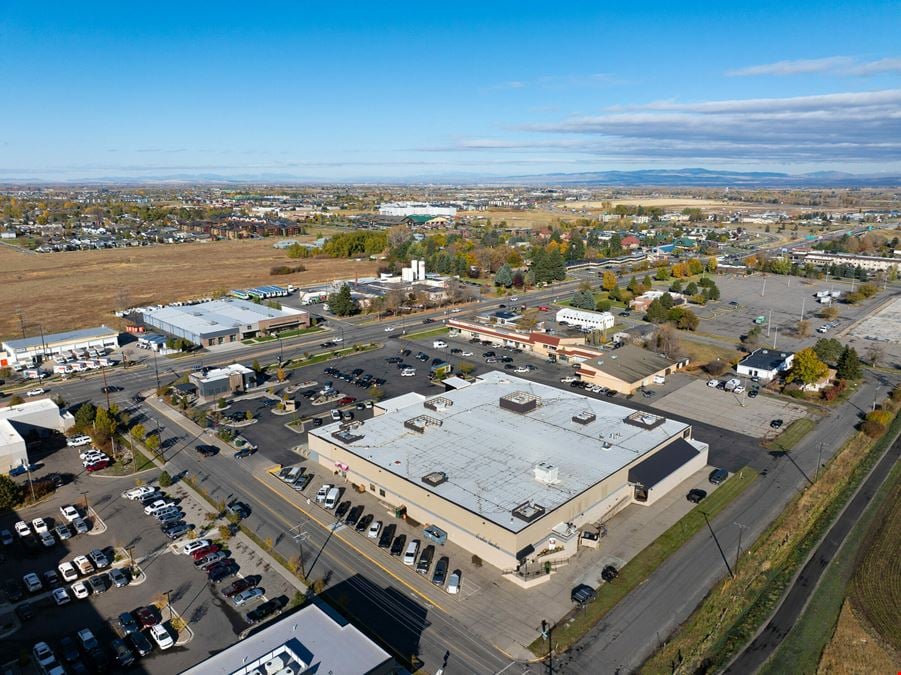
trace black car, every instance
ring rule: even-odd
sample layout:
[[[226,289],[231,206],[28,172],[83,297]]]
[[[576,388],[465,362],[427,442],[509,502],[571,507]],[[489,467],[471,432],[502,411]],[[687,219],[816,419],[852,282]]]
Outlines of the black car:
[[[27,602],[23,602],[15,607],[15,612],[20,621],[25,622],[34,618],[35,614],[32,605]]]
[[[288,602],[288,597],[284,595],[268,600],[246,614],[246,620],[250,623],[256,623],[263,620],[268,617],[284,608]]]
[[[132,633],[127,636],[130,643],[134,651],[140,656],[145,656],[152,652],[153,647],[150,641],[143,632],[139,631],[138,632]]]
[[[313,478],[313,473],[307,473],[300,476],[293,482],[292,487],[294,489],[297,491],[301,491],[307,487]]]
[[[446,556],[442,556],[437,562],[432,577],[431,582],[438,586],[443,586],[446,580],[448,567],[449,567],[449,558]]]
[[[128,635],[137,632],[139,632],[140,628],[137,622],[131,612],[123,612],[118,617],[119,624],[124,635]]]
[[[452,348],[450,351],[451,354],[461,354],[463,350],[460,348]]]
[[[348,500],[344,500],[346,501],[341,502],[336,509],[336,518],[342,518],[347,513],[351,506],[351,502]]]
[[[699,489],[691,489],[688,493],[686,498],[689,501],[696,504],[700,503],[707,496],[707,492],[703,490]]]
[[[612,565],[606,565],[602,570],[601,576],[603,580],[609,583],[613,581],[618,575],[618,570]]]
[[[256,449],[252,447],[247,447],[241,450],[240,450],[234,454],[234,459],[243,459],[248,457],[255,453]]]
[[[101,393],[114,393],[122,390],[123,388],[119,386],[112,385],[108,385],[101,388]]]
[[[728,476],[728,470],[721,468],[717,468],[712,471],[709,476],[709,481],[711,484],[718,485],[724,481],[725,481]]]
[[[432,559],[434,555],[435,549],[434,545],[429,545],[425,547],[420,555],[416,568],[416,572],[424,575],[427,574],[431,566]]]
[[[431,318],[425,318],[422,323],[424,324],[428,324],[435,323],[435,320]]]
[[[384,527],[381,533],[378,543],[378,548],[388,548],[390,547],[396,531],[396,524],[389,524]]]
[[[416,356],[416,357],[419,361],[424,362],[428,361],[429,358],[427,354],[423,352],[419,352]]]
[[[89,661],[93,663],[94,668],[94,672],[100,673],[104,673],[108,671],[110,666],[110,661],[105,651],[103,651],[99,646],[91,650],[87,654]]]
[[[59,642],[59,655],[62,661],[68,664],[73,663],[79,659],[81,655],[76,642],[75,639],[67,635],[61,638]]]
[[[94,576],[89,579],[89,584],[92,593],[97,594],[105,592],[109,588],[110,584],[109,576],[105,572]]]
[[[360,518],[363,513],[364,508],[363,505],[357,505],[350,509],[345,520],[345,524],[349,526],[355,525]]]
[[[135,657],[133,653],[122,639],[116,638],[109,644],[115,658],[117,664],[122,667],[127,667],[133,664],[135,660]]]
[[[372,522],[375,517],[371,514],[366,514],[356,523],[355,530],[358,532],[362,532],[366,531]]]
[[[394,540],[390,548],[390,555],[395,556],[399,556],[403,553],[406,543],[407,538],[405,534],[399,534]]]
[[[10,603],[14,603],[23,599],[24,593],[22,588],[18,581],[12,579],[8,579],[2,582],[2,589]]]
[[[251,509],[247,504],[240,501],[233,501],[227,505],[226,510],[229,514],[233,514],[242,520],[247,518],[251,513]]]
[[[214,568],[208,572],[208,578],[210,582],[217,583],[229,577],[232,576],[238,572],[238,564],[231,562]]]
[[[754,398],[758,396],[759,394],[759,389],[756,388],[752,389],[748,392],[748,397],[750,398]]]
[[[780,429],[783,425],[784,423],[782,419],[775,419],[771,421],[770,426],[773,429]]]
[[[211,457],[218,454],[219,450],[216,446],[210,445],[201,444],[196,446],[196,452],[203,458]]]
[[[596,590],[586,584],[579,584],[571,590],[571,601],[583,605],[594,600],[597,596]]]
[[[320,417],[316,417],[312,418],[313,427],[318,427],[322,425],[324,420]]]
[[[410,355],[411,353],[412,352],[408,349],[405,348],[400,351],[401,355],[405,357]]]
[[[396,356],[386,357],[385,361],[390,364],[393,364],[401,362],[401,357]]]

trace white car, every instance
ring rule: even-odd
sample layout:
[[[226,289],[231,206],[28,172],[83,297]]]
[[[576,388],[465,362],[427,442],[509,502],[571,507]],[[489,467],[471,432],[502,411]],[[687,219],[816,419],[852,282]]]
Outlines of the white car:
[[[742,385],[737,385],[733,390],[734,393],[739,394],[745,391],[745,387]]]
[[[46,642],[41,641],[35,644],[32,651],[34,659],[43,669],[52,665],[55,664],[56,659],[54,653]]]
[[[36,533],[41,534],[49,532],[49,527],[42,517],[37,518],[33,519],[32,523],[32,527]]]
[[[708,381],[707,384],[708,387],[714,388],[718,387],[720,383],[719,380],[714,379]]]
[[[70,586],[73,596],[77,599],[84,599],[88,597],[89,593],[88,589],[86,585],[83,581],[77,581]]]
[[[95,569],[93,564],[85,555],[75,556],[72,562],[82,575],[87,575],[93,573]]]
[[[168,500],[158,499],[153,502],[145,507],[144,511],[146,515],[153,515],[158,512],[166,508],[170,507],[175,506],[174,502]]]
[[[577,378],[573,376],[566,376],[560,379],[561,384],[562,383],[570,383],[578,381],[578,378]]]
[[[374,521],[370,526],[367,534],[368,538],[374,539],[378,538],[382,527],[382,521]]]
[[[19,521],[15,524],[14,528],[17,534],[21,537],[25,537],[31,535],[31,530],[28,524],[24,521]]]
[[[470,351],[463,351],[461,354],[462,357],[469,357],[473,356],[473,353]]]
[[[80,516],[79,512],[75,506],[71,505],[65,505],[60,507],[60,511],[61,515],[65,518],[67,522],[71,522]]]
[[[182,550],[183,554],[189,555],[195,551],[208,546],[212,543],[206,539],[198,539],[191,541],[187,542],[182,546]]]
[[[322,503],[326,498],[329,492],[333,486],[330,484],[325,484],[317,491],[316,498],[317,503]]]
[[[524,366],[517,366],[514,370],[513,372],[519,374],[526,373],[530,372],[528,368]]]
[[[67,439],[67,447],[79,447],[91,444],[92,440],[90,436],[83,435],[72,437]]]
[[[36,573],[28,573],[23,576],[23,582],[29,592],[34,593],[43,589],[43,585]]]
[[[391,332],[395,330],[395,327],[391,326],[384,328],[385,333],[386,332]]]
[[[157,624],[151,627],[150,632],[151,636],[161,650],[165,650],[174,646],[175,642],[172,636],[163,624]]]
[[[340,421],[341,419],[341,414],[340,410],[336,409],[334,409],[330,411],[330,416],[333,421]]]
[[[130,500],[137,500],[156,492],[156,488],[154,487],[144,485],[126,491],[122,493],[123,497]]]
[[[410,377],[415,376],[416,372],[415,369],[411,368],[405,368],[401,373],[402,378],[403,377]]]
[[[60,606],[68,603],[72,600],[65,587],[61,587],[53,590],[52,596],[57,605]]]
[[[462,310],[459,308],[454,308],[450,310],[452,314],[453,313],[460,313]]]
[[[331,339],[331,341],[337,343],[341,343],[343,342],[343,338],[341,337],[336,337]]]
[[[36,388],[30,390],[25,393],[25,396],[29,397],[33,397],[38,396],[45,394],[45,390],[42,388]]]
[[[450,576],[448,580],[446,589],[448,594],[458,594],[460,590],[461,584],[461,576],[459,571],[454,571]]]
[[[93,449],[80,453],[79,457],[85,462],[94,461],[102,459],[108,458],[107,454],[101,451],[94,449]]]
[[[65,561],[58,565],[58,569],[64,581],[68,582],[77,580],[78,576],[78,572],[74,565],[71,562]]]

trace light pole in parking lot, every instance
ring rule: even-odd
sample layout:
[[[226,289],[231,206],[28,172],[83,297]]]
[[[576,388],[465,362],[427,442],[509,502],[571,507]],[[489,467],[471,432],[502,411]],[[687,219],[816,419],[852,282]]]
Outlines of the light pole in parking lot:
[[[172,590],[170,589],[165,592],[167,604],[169,615],[169,620],[171,621],[173,617],[173,613],[171,603],[171,597],[170,597]]]
[[[547,655],[548,663],[548,674],[553,675],[552,650],[552,627],[546,620],[542,620],[541,625],[541,633],[548,643],[548,651]]]

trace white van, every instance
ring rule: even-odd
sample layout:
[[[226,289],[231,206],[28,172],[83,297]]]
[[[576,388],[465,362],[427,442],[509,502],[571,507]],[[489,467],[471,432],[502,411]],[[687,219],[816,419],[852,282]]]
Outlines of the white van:
[[[413,539],[408,545],[403,557],[403,565],[412,566],[414,565],[420,544],[419,540]]]
[[[337,487],[332,487],[328,492],[325,499],[324,504],[325,509],[334,509],[339,499],[340,495],[340,489]]]
[[[665,376],[661,375],[657,374],[659,375],[655,375],[653,379],[654,383],[660,385],[665,384]]]
[[[433,341],[433,348],[445,348],[447,347],[447,343],[445,341],[441,340],[437,340]]]

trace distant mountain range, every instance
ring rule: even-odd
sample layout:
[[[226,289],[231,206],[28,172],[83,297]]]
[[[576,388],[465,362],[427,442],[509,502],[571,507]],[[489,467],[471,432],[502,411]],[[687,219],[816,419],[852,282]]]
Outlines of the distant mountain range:
[[[0,177],[0,185],[128,185],[231,184],[236,185],[259,184],[292,184],[465,185],[595,187],[706,187],[747,189],[762,188],[830,188],[901,187],[901,175],[885,174],[855,174],[832,171],[793,174],[774,172],[746,172],[686,168],[682,169],[655,169],[628,171],[602,171],[571,173],[555,173],[502,176],[472,173],[451,173],[390,178],[371,176],[362,176],[341,179],[327,178],[313,178],[281,173],[267,173],[229,176],[210,173],[145,176],[111,176],[87,179],[56,180]]]

